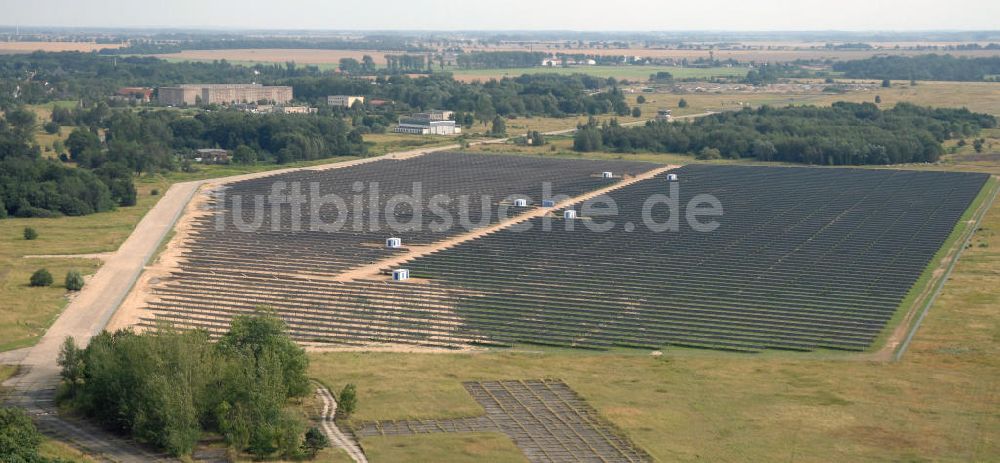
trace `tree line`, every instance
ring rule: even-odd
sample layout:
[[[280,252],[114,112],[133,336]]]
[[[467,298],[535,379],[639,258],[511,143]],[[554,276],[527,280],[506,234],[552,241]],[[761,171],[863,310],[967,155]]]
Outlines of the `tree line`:
[[[472,52],[457,55],[455,60],[457,66],[463,69],[485,69],[508,68],[519,68],[540,66],[542,61],[549,57],[549,53],[539,52],[513,51],[495,51],[493,52]]]
[[[982,81],[987,80],[1000,81],[1000,56],[986,57],[956,57],[952,55],[929,54],[916,56],[878,56],[865,59],[836,62],[832,65],[834,71],[842,72],[845,77],[852,78],[910,80],[965,81]]]
[[[761,161],[777,161],[829,165],[891,164],[918,162],[936,162],[943,152],[941,142],[949,138],[971,136],[986,128],[997,127],[996,117],[987,114],[973,113],[965,109],[931,108],[902,103],[889,110],[881,110],[875,104],[838,102],[829,107],[791,106],[782,108],[764,107],[710,115],[691,122],[674,122],[650,121],[645,126],[626,128],[614,122],[598,126],[593,120],[579,129],[574,138],[574,150],[581,151],[609,150],[619,152],[653,151],[693,154],[703,159],[721,158],[754,158]]]
[[[369,98],[391,100],[399,111],[406,111],[444,108],[476,114],[481,121],[488,122],[496,116],[559,116],[582,114],[628,113],[629,109],[620,93],[614,91],[617,81],[580,74],[576,75],[543,74],[469,83],[458,82],[446,73],[415,79],[400,75],[382,74],[373,82],[325,73],[314,66],[297,66],[293,63],[249,66],[234,65],[223,60],[211,63],[191,62],[173,63],[149,57],[105,56],[94,53],[38,53],[28,55],[0,55],[0,107],[23,103],[34,104],[60,100],[79,100],[90,106],[105,100],[122,86],[156,86],[198,82],[231,83],[256,81],[268,85],[291,85],[297,100],[322,104],[327,96],[337,94],[363,95]],[[425,55],[388,55],[391,70],[400,72],[425,70],[429,63]],[[362,74],[369,73],[374,66],[373,60],[344,60],[345,69]],[[92,119],[87,125],[96,125]]]
[[[189,168],[198,148],[221,148],[231,151],[233,162],[248,164],[263,162],[284,163],[366,153],[362,130],[353,129],[338,115],[253,114],[240,111],[221,111],[201,112],[192,117],[180,112],[153,108],[140,110],[110,108],[102,102],[84,108],[55,108],[52,113],[53,122],[59,125],[76,125],[65,141],[55,143],[60,161],[43,158],[33,138],[36,122],[34,113],[22,108],[8,110],[0,125],[0,216],[45,217],[60,215],[84,215],[137,204],[134,176]],[[68,161],[75,163],[77,168],[67,166]]]
[[[92,102],[106,99],[121,87],[130,86],[153,87],[186,83],[236,83],[265,82],[276,79],[310,75],[318,76],[323,74],[317,66],[298,66],[293,63],[273,64],[257,64],[252,66],[234,65],[224,60],[209,62],[171,62],[151,57],[127,56],[106,56],[95,53],[67,52],[36,52],[29,54],[0,55],[0,108],[15,104],[36,104],[59,100],[82,100]]]
[[[164,327],[154,331],[138,334],[129,330],[102,333],[93,338],[85,348],[78,347],[70,337],[65,341],[59,356],[62,379],[58,399],[61,405],[94,421],[107,429],[164,450],[175,456],[189,455],[206,432],[220,434],[229,446],[237,452],[247,452],[259,459],[274,456],[296,459],[311,453],[306,438],[307,431],[303,418],[288,409],[289,401],[306,396],[312,391],[307,375],[308,359],[304,351],[291,340],[282,321],[269,313],[234,317],[228,332],[213,344],[207,332],[201,330],[180,332]]]
[[[374,82],[340,77],[304,77],[279,80],[280,85],[293,85],[297,99],[319,103],[325,101],[326,95],[339,94],[364,95],[370,99],[381,99],[394,102],[396,111],[403,112],[436,109],[445,109],[474,114],[477,119],[485,123],[493,120],[494,116],[513,117],[525,117],[540,116],[559,117],[582,114],[629,114],[631,110],[614,79],[604,79],[582,74],[565,75],[555,74],[531,74],[482,82],[465,83],[457,81],[447,74],[435,74],[426,77],[414,78],[399,75],[378,77]]]

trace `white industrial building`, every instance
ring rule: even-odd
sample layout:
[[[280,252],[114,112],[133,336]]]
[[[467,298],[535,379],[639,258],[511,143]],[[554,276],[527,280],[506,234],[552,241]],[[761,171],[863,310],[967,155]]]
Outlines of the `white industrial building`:
[[[408,117],[403,117],[399,118],[398,126],[394,128],[394,132],[401,133],[427,135],[431,134],[436,135],[455,135],[461,133],[461,127],[457,125],[455,121],[451,119],[453,115],[452,111],[427,111],[429,112],[415,113]]]

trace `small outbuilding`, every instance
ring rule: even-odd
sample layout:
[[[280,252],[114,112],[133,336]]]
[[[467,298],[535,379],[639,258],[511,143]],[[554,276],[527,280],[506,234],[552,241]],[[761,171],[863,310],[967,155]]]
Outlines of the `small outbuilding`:
[[[409,279],[410,273],[408,269],[395,269],[392,273],[392,279],[395,281],[404,281]]]
[[[402,244],[401,242],[401,238],[393,237],[391,238],[387,238],[386,241],[386,248],[394,249],[395,248],[400,248]]]
[[[565,210],[563,215],[565,220],[566,219],[575,219],[577,216],[577,211],[571,209],[569,210]]]
[[[517,198],[519,199],[514,199],[513,204],[516,207],[527,207],[527,200],[522,198]]]

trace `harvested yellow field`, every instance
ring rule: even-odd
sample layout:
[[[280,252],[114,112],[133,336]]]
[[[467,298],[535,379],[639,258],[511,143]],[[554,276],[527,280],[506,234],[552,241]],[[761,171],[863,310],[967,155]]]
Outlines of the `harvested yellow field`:
[[[772,49],[727,50],[723,49],[682,49],[632,48],[567,48],[553,44],[532,44],[530,50],[538,52],[581,54],[607,56],[634,56],[664,59],[671,58],[676,60],[687,59],[709,58],[711,53],[714,58],[720,60],[734,59],[740,61],[771,62],[786,62],[802,59],[820,59],[843,60],[863,59],[876,55],[888,54],[906,56],[934,53],[944,53],[944,51],[891,49],[855,50],[831,50],[819,48],[815,49],[810,48],[796,49],[791,46],[776,46]],[[958,56],[980,57],[1000,56],[1000,50],[950,50],[946,52]],[[494,47],[469,48],[468,51],[529,51],[528,47],[502,45]]]
[[[113,49],[120,48],[123,44],[100,44],[92,42],[18,42],[0,42],[0,54],[30,53],[36,51],[55,52],[74,51],[89,52],[104,49]]]
[[[382,66],[386,65],[385,54],[401,54],[397,52],[390,52],[370,50],[333,50],[311,49],[225,49],[223,50],[187,50],[177,53],[162,54],[153,56],[174,61],[182,60],[199,61],[208,61],[221,60],[245,62],[282,63],[291,61],[301,64],[338,64],[341,58],[353,58],[359,61],[366,55],[371,56],[377,65]]]

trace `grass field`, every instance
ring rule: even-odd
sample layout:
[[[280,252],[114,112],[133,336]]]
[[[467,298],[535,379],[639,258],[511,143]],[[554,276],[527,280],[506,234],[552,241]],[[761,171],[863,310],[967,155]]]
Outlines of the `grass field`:
[[[69,126],[61,126],[59,131],[55,134],[49,134],[43,130],[43,125],[51,120],[51,114],[54,107],[64,107],[71,108],[76,106],[77,101],[57,101],[39,105],[29,105],[28,108],[35,113],[37,125],[35,132],[35,140],[42,150],[42,156],[54,158],[59,154],[54,150],[53,146],[56,141],[64,142],[75,127]]]
[[[380,155],[392,152],[410,150],[420,148],[427,148],[446,145],[457,144],[458,142],[454,137],[440,136],[427,136],[393,133],[392,132],[381,134],[368,134],[364,135],[364,139],[369,148],[369,155]]]
[[[161,179],[147,179],[137,184],[138,202],[136,206],[119,208],[114,211],[79,217],[64,217],[49,219],[29,219],[11,218],[0,220],[0,341],[0,351],[33,345],[65,305],[67,293],[63,285],[66,272],[71,269],[79,270],[86,275],[92,274],[99,266],[100,262],[94,259],[38,258],[24,256],[40,255],[89,254],[113,251],[128,237],[137,222],[160,197],[149,194],[153,188],[164,192],[168,183]],[[50,287],[29,287],[28,282],[31,273],[40,268],[47,268],[52,274],[56,283]],[[30,226],[38,231],[39,238],[29,241],[23,239],[23,229]]]
[[[881,108],[888,108],[899,102],[908,102],[920,105],[942,107],[966,107],[973,111],[1000,115],[1000,83],[938,82],[920,82],[914,86],[902,81],[893,81],[891,88],[879,88],[868,91],[852,91],[841,94],[833,94],[816,91],[812,92],[773,93],[765,92],[732,92],[718,93],[710,92],[681,94],[667,93],[642,94],[648,102],[640,106],[644,115],[652,116],[660,108],[672,109],[674,116],[704,112],[739,109],[741,103],[752,106],[767,105],[777,106],[810,104],[817,105],[828,105],[836,101],[873,102],[876,95],[881,97]],[[682,97],[688,102],[688,108],[678,108],[677,104]],[[639,95],[629,95],[631,106]]]
[[[367,457],[371,462],[408,462],[413,463],[426,462],[475,463],[480,462],[503,463],[516,463],[527,462],[515,445],[506,435],[499,433],[439,433],[414,436],[391,436],[366,438],[361,441]]]

